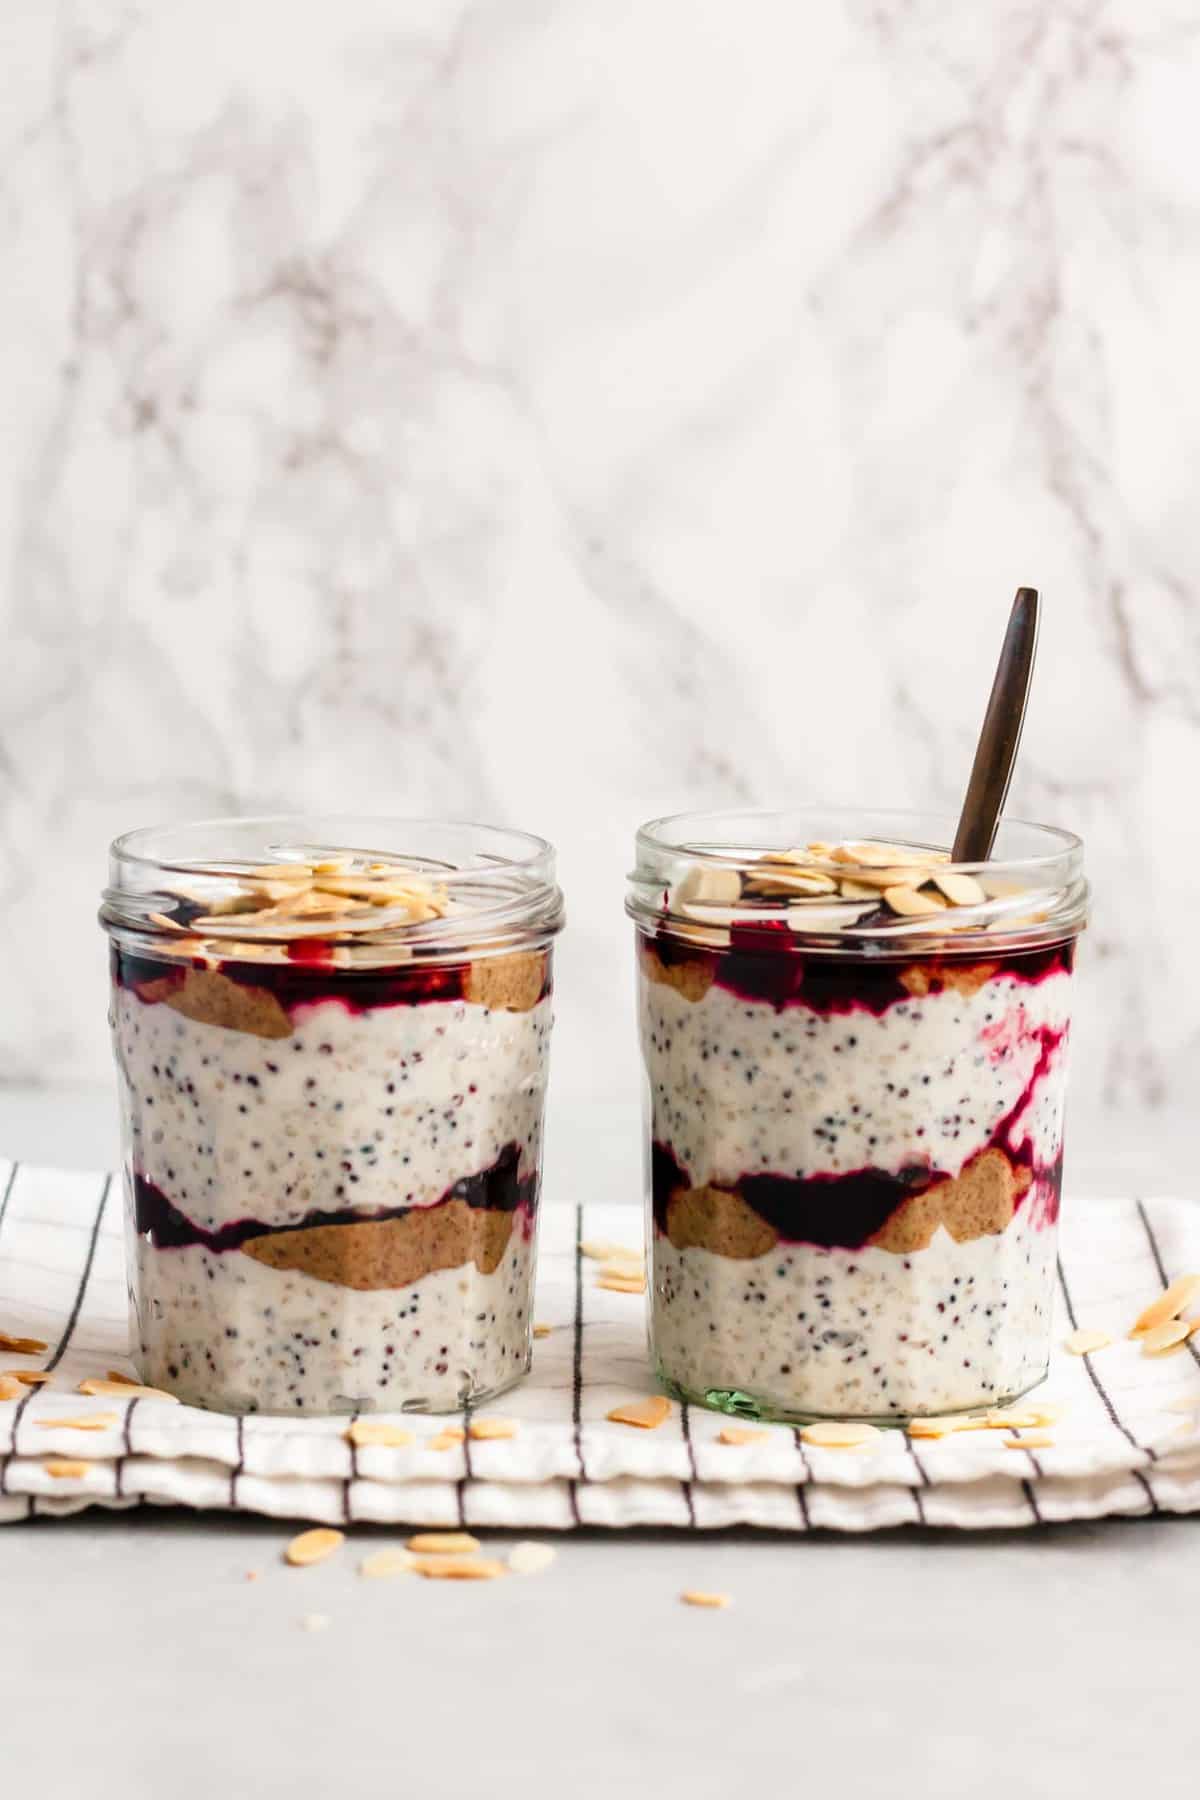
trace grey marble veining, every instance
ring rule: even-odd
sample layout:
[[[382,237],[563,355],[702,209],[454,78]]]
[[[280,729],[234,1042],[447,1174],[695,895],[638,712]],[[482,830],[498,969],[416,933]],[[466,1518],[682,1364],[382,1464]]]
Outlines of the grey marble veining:
[[[3,29],[0,524],[4,656],[0,658],[0,1079],[90,1079],[106,1069],[103,954],[92,916],[111,834],[163,816],[315,806],[487,816],[539,829],[559,842],[572,923],[561,954],[559,1091],[631,1093],[636,1082],[622,879],[638,819],[689,805],[815,799],[956,806],[1011,590],[1031,581],[1048,597],[1041,668],[1012,807],[1083,832],[1097,892],[1075,1066],[1077,1111],[1186,1104],[1200,1075],[1200,966],[1189,931],[1200,863],[1191,809],[1200,769],[1200,621],[1194,503],[1200,436],[1194,337],[1200,270],[1200,18],[1186,0],[1006,0],[984,9],[899,0],[798,7],[789,0],[505,0],[308,7],[249,0],[227,15],[189,0],[10,0]]]

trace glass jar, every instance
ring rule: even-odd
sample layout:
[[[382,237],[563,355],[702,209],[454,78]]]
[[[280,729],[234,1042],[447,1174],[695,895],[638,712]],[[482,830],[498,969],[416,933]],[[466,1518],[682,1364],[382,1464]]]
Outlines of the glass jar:
[[[551,943],[563,920],[551,846],[521,833],[468,824],[361,818],[225,819],[131,832],[114,843],[100,918],[111,941],[111,1022],[122,1114],[132,1335],[140,1377],[194,1404],[221,1410],[300,1414],[453,1410],[503,1391],[528,1371],[543,1102],[551,1022]]]
[[[1006,821],[987,865],[951,865],[952,819],[908,814],[804,810],[677,816],[641,829],[627,907],[637,926],[640,1026],[647,1108],[651,1339],[658,1377],[675,1395],[739,1414],[797,1419],[832,1417],[888,1422],[1008,1401],[1042,1380],[1048,1365],[1062,1163],[1062,1122],[1075,941],[1086,920],[1081,842],[1064,831]]]

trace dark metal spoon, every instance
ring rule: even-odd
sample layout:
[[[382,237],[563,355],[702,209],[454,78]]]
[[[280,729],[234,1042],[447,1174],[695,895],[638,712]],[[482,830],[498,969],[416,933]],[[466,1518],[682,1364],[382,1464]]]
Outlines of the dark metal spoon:
[[[1019,746],[1036,654],[1039,620],[1039,598],[1037,590],[1022,587],[1017,590],[981,731],[952,850],[952,862],[980,863],[989,860]]]

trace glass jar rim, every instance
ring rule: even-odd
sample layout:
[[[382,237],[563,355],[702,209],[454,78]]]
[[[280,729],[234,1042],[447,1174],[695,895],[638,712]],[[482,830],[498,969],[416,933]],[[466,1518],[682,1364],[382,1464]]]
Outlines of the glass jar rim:
[[[919,810],[808,805],[784,810],[749,808],[675,813],[645,822],[636,833],[637,865],[631,874],[625,910],[641,925],[702,939],[706,931],[720,937],[722,910],[733,916],[726,923],[751,923],[778,916],[793,928],[778,947],[830,954],[908,954],[931,947],[977,955],[982,942],[995,949],[1039,945],[1077,935],[1086,925],[1089,890],[1083,875],[1083,843],[1077,835],[1062,828],[1009,818],[1001,820],[993,856],[985,862],[938,862],[937,876],[965,876],[1014,891],[989,897],[979,906],[955,905],[939,916],[887,916],[887,908],[860,903],[857,911],[838,894],[808,898],[804,905],[741,900],[680,912],[674,891],[685,870],[760,872],[763,857],[811,842],[835,844],[878,843],[945,854],[958,824],[954,815]],[[855,868],[815,856],[809,859],[829,876],[854,877]]]
[[[318,921],[302,918],[255,927],[253,914],[239,911],[206,922],[204,935],[254,945],[336,936],[359,952],[403,945],[418,951],[495,950],[547,941],[563,927],[563,901],[555,876],[555,852],[549,841],[524,831],[463,820],[331,813],[218,817],[136,828],[114,839],[109,849],[109,881],[102,898],[100,921],[108,931],[154,937],[163,945],[175,934],[161,903],[179,896],[170,883],[189,883],[212,896],[223,890],[236,895],[291,865],[341,858],[374,859],[427,879],[452,897],[457,910],[413,923],[401,903],[373,906],[371,917]]]

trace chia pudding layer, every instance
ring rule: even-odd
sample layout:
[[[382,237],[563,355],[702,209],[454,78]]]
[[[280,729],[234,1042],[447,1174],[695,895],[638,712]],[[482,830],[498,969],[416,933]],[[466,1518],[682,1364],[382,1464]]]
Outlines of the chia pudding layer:
[[[280,942],[280,926],[298,910],[264,870],[258,910],[223,913],[174,896],[157,944],[113,942],[111,1021],[122,1105],[134,1352],[142,1379],[194,1404],[227,1411],[301,1414],[455,1410],[509,1387],[528,1370],[542,1123],[552,1009],[549,945],[456,956],[417,953],[401,942],[367,948],[350,934],[365,905],[443,915],[411,897],[376,896],[369,880],[331,903],[310,887],[302,912],[310,933]],[[242,940],[212,935],[226,918]]]
[[[758,861],[718,893],[663,889],[657,922],[638,917],[639,1013],[647,1098],[652,1351],[661,1381],[682,1396],[746,1414],[892,1420],[1001,1403],[1035,1386],[1048,1367],[1062,1169],[1063,1111],[1075,934],[1031,933],[1021,920],[988,938],[989,898],[974,881],[955,889],[965,922],[942,916],[946,901],[917,906],[933,886],[924,869],[889,913],[864,880],[835,885],[837,852],[819,844],[811,860],[835,873],[822,887],[805,867],[776,881]],[[808,909],[797,924],[792,881]],[[903,910],[921,924],[893,929]]]

